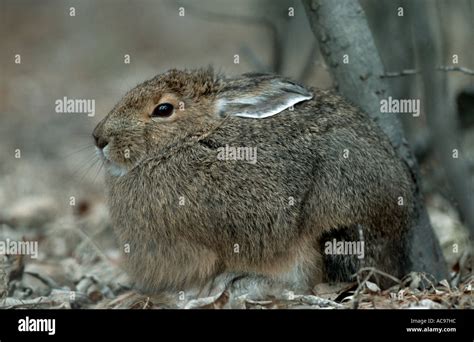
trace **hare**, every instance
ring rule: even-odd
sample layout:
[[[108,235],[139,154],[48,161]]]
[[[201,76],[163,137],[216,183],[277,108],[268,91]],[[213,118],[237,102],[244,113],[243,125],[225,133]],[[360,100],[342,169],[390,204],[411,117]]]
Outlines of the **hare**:
[[[367,115],[331,91],[304,87],[277,75],[252,73],[230,78],[214,73],[212,69],[171,70],[139,85],[130,91],[94,129],[93,134],[98,151],[105,163],[107,196],[115,231],[125,251],[129,273],[143,291],[153,293],[201,288],[219,279],[229,284],[242,279],[244,286],[276,285],[281,289],[306,292],[321,281],[347,281],[362,266],[371,266],[396,276],[403,276],[409,267],[407,235],[412,206],[412,184],[408,170],[397,156],[385,135]],[[363,258],[343,246],[363,246]]]

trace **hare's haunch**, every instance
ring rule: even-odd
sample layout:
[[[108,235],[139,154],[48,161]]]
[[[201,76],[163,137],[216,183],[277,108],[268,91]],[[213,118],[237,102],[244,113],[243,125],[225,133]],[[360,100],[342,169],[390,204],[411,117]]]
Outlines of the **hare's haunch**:
[[[379,128],[366,115],[333,92],[304,87],[279,76],[262,74],[247,74],[234,78],[226,78],[209,70],[184,71],[173,70],[140,84],[129,92],[95,128],[93,135],[107,169],[106,180],[111,217],[120,242],[130,250],[125,254],[130,275],[143,290],[154,292],[167,290],[176,291],[202,287],[216,279],[252,278],[252,284],[278,285],[289,290],[307,290],[320,281],[348,280],[362,266],[372,266],[396,276],[402,276],[407,269],[407,232],[412,200],[411,182],[408,172]]]

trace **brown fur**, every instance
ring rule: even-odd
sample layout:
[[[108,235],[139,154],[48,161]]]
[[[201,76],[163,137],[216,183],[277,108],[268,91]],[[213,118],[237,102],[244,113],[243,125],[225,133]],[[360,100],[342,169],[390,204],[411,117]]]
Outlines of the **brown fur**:
[[[355,258],[323,256],[322,244],[334,236],[344,239],[358,240],[355,225],[362,226],[366,247],[364,266],[373,266],[397,276],[403,275],[407,268],[405,239],[411,204],[411,193],[409,176],[387,139],[379,129],[366,115],[331,91],[311,89],[314,99],[295,105],[294,111],[286,110],[265,120],[215,116],[215,100],[224,90],[236,97],[251,77],[242,81],[216,76],[211,70],[185,71],[173,70],[145,82],[129,92],[97,127],[94,134],[109,141],[111,159],[128,169],[128,174],[119,177],[108,174],[106,178],[111,215],[120,243],[130,245],[130,252],[127,256],[130,273],[144,290],[154,292],[165,290],[179,291],[194,286],[201,286],[223,273],[260,276],[277,282],[298,267],[294,286],[307,289],[323,280],[345,280],[361,265]],[[149,113],[165,94],[185,103],[185,109],[172,119],[149,120]],[[227,145],[242,147],[257,147],[257,164],[240,161],[217,160],[217,148]],[[404,198],[405,206],[396,204],[400,195]],[[130,158],[124,158],[123,150],[130,150]],[[343,158],[344,149],[349,149],[349,158]],[[235,243],[239,245],[239,253],[234,252]],[[294,199],[294,205],[289,204],[290,197]]]

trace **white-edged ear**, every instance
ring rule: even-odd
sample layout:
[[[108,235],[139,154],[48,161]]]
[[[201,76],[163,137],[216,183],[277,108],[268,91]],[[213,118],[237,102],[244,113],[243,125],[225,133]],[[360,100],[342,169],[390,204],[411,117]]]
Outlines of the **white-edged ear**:
[[[239,79],[231,80],[228,84],[222,91],[217,98],[215,111],[218,115],[223,116],[228,115],[249,118],[255,118],[260,119],[269,117],[279,113],[301,102],[313,98],[313,94],[303,87],[290,81],[270,75],[264,75],[260,74],[256,75],[248,74]]]

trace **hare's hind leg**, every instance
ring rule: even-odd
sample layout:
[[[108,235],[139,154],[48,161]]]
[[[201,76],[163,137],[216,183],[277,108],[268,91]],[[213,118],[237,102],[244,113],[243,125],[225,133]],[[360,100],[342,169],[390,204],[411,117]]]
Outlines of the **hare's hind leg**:
[[[203,286],[190,289],[185,293],[181,306],[193,305],[209,300],[217,300],[226,290],[229,296],[229,307],[233,307],[244,299],[256,300],[281,299],[291,299],[291,295],[304,295],[311,294],[311,288],[322,280],[322,269],[314,270],[315,265],[322,265],[322,260],[317,263],[312,263],[310,268],[303,262],[297,262],[289,269],[284,272],[275,274],[225,272],[215,277]]]
[[[343,227],[327,231],[321,235],[319,242],[324,261],[324,275],[325,281],[334,282],[340,281],[347,282],[356,280],[355,275],[363,268],[367,268],[376,269],[371,280],[376,282],[383,288],[388,287],[394,283],[389,277],[381,275],[380,271],[398,278],[403,277],[408,271],[407,246],[407,242],[403,237],[384,234],[382,230],[361,225],[354,225],[349,227]]]
[[[280,298],[285,298],[289,293],[300,294],[309,294],[314,286],[322,281],[322,256],[312,253],[310,261],[303,258],[297,258],[291,267],[281,272],[269,274],[255,273],[236,275],[229,284],[229,288],[232,296],[235,297],[245,295],[252,299],[264,299],[269,297]]]

